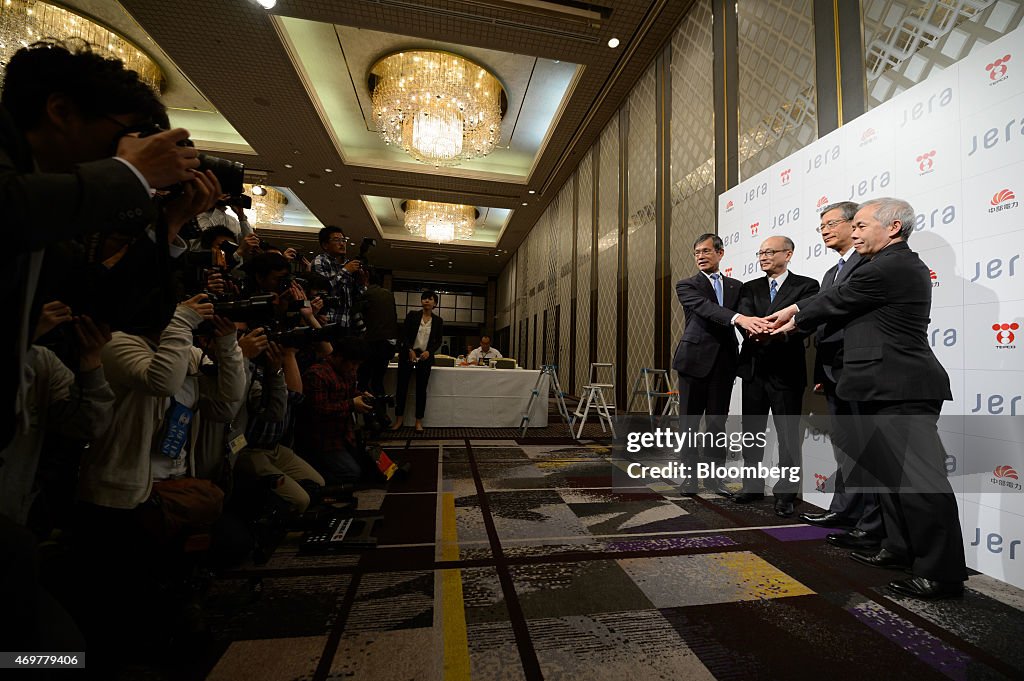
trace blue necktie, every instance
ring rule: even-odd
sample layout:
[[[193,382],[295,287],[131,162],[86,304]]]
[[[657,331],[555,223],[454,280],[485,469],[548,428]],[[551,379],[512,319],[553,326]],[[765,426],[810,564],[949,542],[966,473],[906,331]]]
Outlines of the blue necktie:
[[[833,284],[837,281],[845,264],[845,260],[841,257],[837,265],[837,270]]]
[[[770,302],[774,302],[777,292],[777,280],[773,279],[770,283]]]
[[[719,273],[715,273],[710,275],[713,282],[713,288],[714,288],[718,304],[723,306],[724,302],[722,284],[720,279],[721,275]]]

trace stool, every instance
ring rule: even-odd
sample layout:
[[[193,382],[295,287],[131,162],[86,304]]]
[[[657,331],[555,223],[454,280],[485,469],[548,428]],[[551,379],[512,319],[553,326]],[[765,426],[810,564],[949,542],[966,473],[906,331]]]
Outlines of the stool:
[[[574,422],[579,422],[579,427],[574,437],[580,439],[585,422],[592,406],[596,410],[603,433],[610,428],[613,438],[615,433],[611,415],[611,410],[604,397],[604,388],[612,387],[607,384],[592,384],[583,386],[584,394],[577,406],[576,410],[573,414]],[[605,427],[606,422],[608,427]]]
[[[627,412],[631,412],[633,403],[638,395],[644,396],[647,400],[648,414],[653,416],[656,400],[660,398],[670,398],[662,414],[667,414],[672,403],[670,399],[675,398],[676,410],[678,414],[678,394],[673,385],[671,377],[668,371],[664,369],[640,368],[640,374],[635,381]]]

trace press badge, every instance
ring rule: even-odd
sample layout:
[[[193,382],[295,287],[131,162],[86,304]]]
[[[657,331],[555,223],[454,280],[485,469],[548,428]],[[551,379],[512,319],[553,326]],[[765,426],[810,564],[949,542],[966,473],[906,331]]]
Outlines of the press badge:
[[[166,432],[160,447],[160,452],[169,458],[176,459],[180,457],[189,435],[190,427],[193,417],[193,410],[179,403],[172,399],[170,408],[168,410],[166,420]]]

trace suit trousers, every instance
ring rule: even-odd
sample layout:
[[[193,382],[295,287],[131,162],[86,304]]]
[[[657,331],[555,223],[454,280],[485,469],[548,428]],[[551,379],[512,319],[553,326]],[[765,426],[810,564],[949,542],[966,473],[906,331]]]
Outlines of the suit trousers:
[[[707,377],[699,378],[680,373],[678,387],[680,398],[680,411],[679,426],[681,432],[699,433],[701,417],[705,416],[705,432],[714,435],[717,440],[724,433],[728,414],[735,375],[734,360],[723,360],[724,351],[719,353],[711,370]],[[724,463],[727,457],[727,449],[717,444],[704,447],[705,459],[715,463]],[[683,463],[691,466],[691,471],[698,458],[697,447],[683,449]]]
[[[856,528],[874,536],[884,536],[884,528],[878,496],[873,490],[847,490],[846,479],[863,453],[863,447],[858,441],[858,429],[854,426],[857,413],[857,405],[840,398],[835,394],[836,384],[826,379],[823,385],[831,419],[832,432],[831,437],[837,469],[833,477],[835,491],[828,511],[836,513],[854,524]]]
[[[386,340],[370,340],[366,342],[367,356],[360,366],[358,372],[358,385],[361,390],[368,391],[375,396],[385,395],[384,379],[389,363],[395,353],[396,347]]]
[[[406,356],[399,360],[397,383],[396,406],[396,418],[404,414],[407,393],[411,375],[415,372],[416,378],[416,419],[422,419],[425,412],[427,388],[433,363],[432,359],[424,361],[422,360],[414,364],[409,361]]]
[[[892,552],[910,558],[912,575],[940,581],[961,581],[967,578],[965,558],[958,506],[945,470],[945,450],[937,431],[937,423],[942,403],[938,400],[917,401],[878,401],[857,403],[862,438],[865,443],[864,465],[885,487],[879,494],[886,536],[881,546]]]
[[[802,468],[802,443],[800,437],[800,416],[802,412],[803,390],[777,387],[755,375],[752,380],[744,380],[742,394],[742,429],[744,433],[756,434],[766,432],[769,409],[772,413],[779,449],[779,467]],[[773,489],[774,496],[793,501],[800,490],[800,483],[791,481],[787,476],[782,476]],[[764,447],[755,444],[743,449],[744,465],[755,466],[764,458]],[[743,492],[764,492],[764,480],[759,478],[745,478]]]

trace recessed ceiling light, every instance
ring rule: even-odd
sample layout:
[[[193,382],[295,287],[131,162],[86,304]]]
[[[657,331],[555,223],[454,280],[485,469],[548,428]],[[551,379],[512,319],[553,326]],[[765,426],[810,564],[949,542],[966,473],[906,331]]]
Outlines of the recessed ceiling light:
[[[334,172],[333,171],[333,170],[329,168],[324,168],[325,172],[330,173]]]
[[[531,189],[527,192],[532,195],[536,193],[536,191]]]
[[[285,168],[289,169],[293,168],[293,165],[288,163],[285,163],[284,166]]]
[[[611,38],[607,43],[610,48],[616,48],[619,46],[620,42],[618,38]]]
[[[339,187],[340,189],[341,185],[340,183],[334,183],[334,184],[335,187]]]
[[[300,179],[298,182],[300,184],[305,184],[305,180]]]
[[[268,10],[273,8],[276,4],[277,0],[256,0],[257,4],[264,8]]]
[[[529,205],[528,204],[527,202],[524,202],[520,205],[525,206]]]

